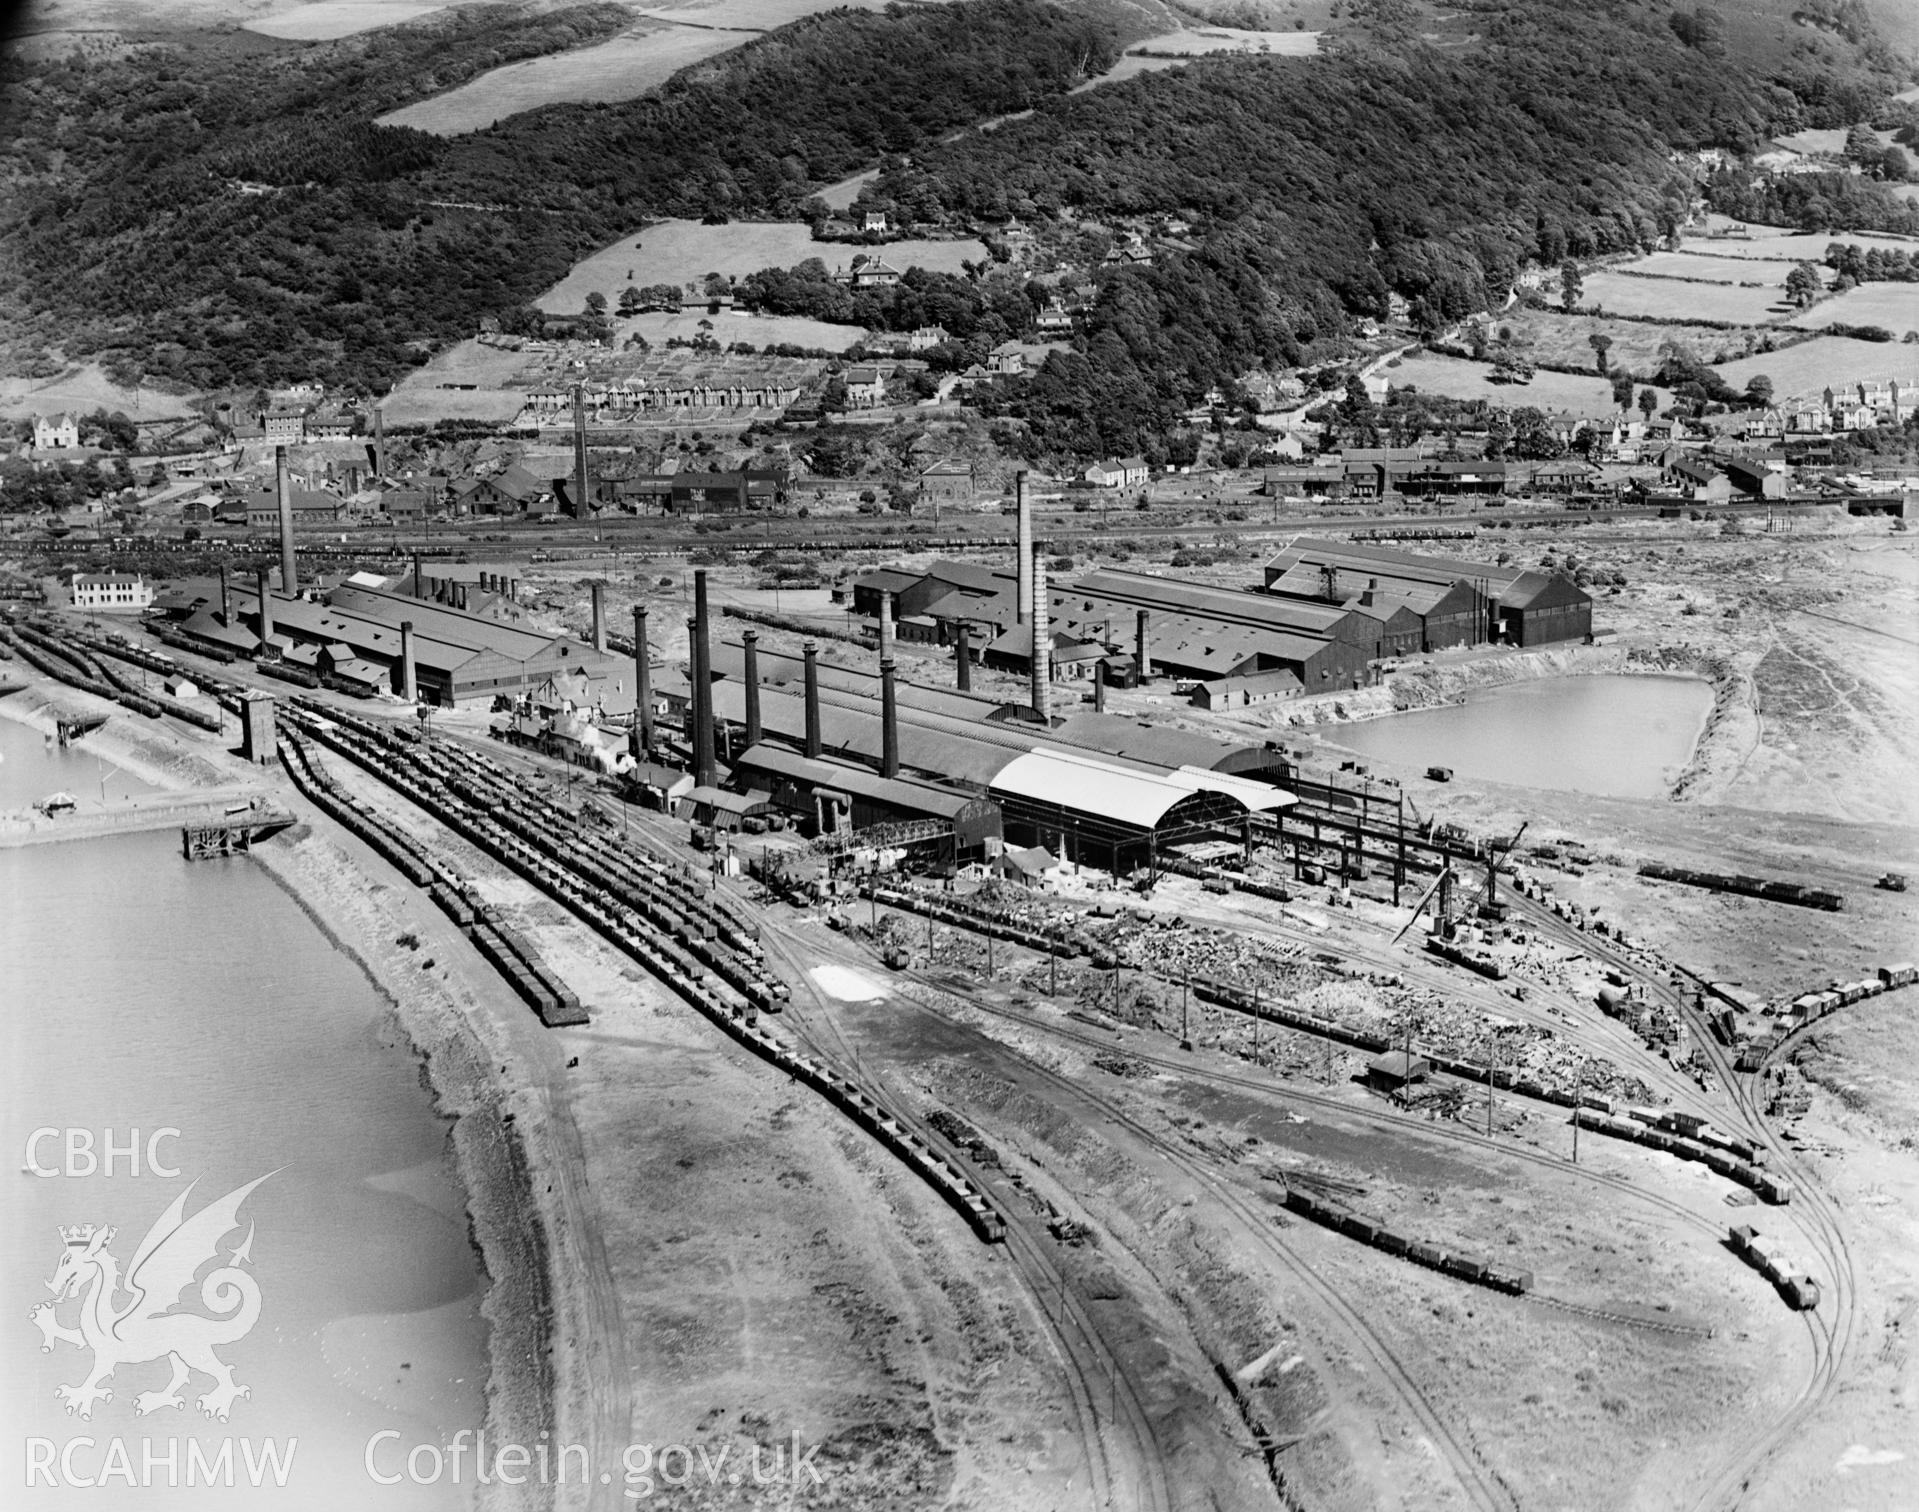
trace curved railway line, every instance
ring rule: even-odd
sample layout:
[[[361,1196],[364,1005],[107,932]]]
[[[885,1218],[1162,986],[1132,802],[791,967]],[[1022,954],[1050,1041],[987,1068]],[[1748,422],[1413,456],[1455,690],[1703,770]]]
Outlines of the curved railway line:
[[[1804,1422],[1836,1393],[1862,1317],[1853,1257],[1834,1206],[1795,1152],[1773,1131],[1755,1097],[1753,1078],[1737,1070],[1730,1055],[1685,1000],[1684,993],[1668,981],[1654,986],[1681,1012],[1724,1087],[1738,1118],[1752,1138],[1769,1150],[1773,1164],[1795,1175],[1794,1207],[1801,1216],[1809,1244],[1828,1268],[1831,1319],[1824,1318],[1825,1307],[1803,1313],[1813,1345],[1813,1366],[1806,1384],[1777,1420],[1750,1433],[1693,1505],[1696,1512],[1718,1512],[1735,1507],[1756,1471],[1788,1445]],[[1596,956],[1645,978],[1644,968],[1603,943],[1578,936]],[[1522,898],[1543,928],[1564,932],[1568,927],[1547,909]]]
[[[1269,1215],[1183,1147],[1139,1121],[1115,1101],[1053,1071],[1008,1046],[1028,1073],[1054,1087],[1067,1101],[1080,1101],[1117,1126],[1125,1129],[1163,1159],[1206,1189],[1224,1211],[1236,1219],[1249,1238],[1329,1314],[1373,1367],[1447,1463],[1469,1501],[1483,1512],[1517,1512],[1518,1503],[1510,1490],[1447,1425],[1411,1374],[1358,1308],[1273,1230]],[[906,1000],[941,1018],[938,1010],[911,996]],[[929,982],[938,992],[951,990]]]
[[[1108,1446],[1098,1405],[1102,1399],[1114,1405],[1117,1421],[1109,1419],[1114,1432],[1129,1439],[1136,1470],[1132,1503],[1155,1512],[1168,1512],[1172,1505],[1162,1449],[1131,1379],[1056,1265],[1022,1205],[994,1191],[1006,1227],[1006,1246],[1053,1338],[1069,1386],[1091,1477],[1090,1496],[1095,1508],[1126,1505],[1119,1492],[1120,1475]],[[761,927],[766,956],[783,963],[794,992],[785,1012],[790,1029],[817,1054],[863,1071],[863,1061],[841,1030],[797,955],[787,930],[769,923]],[[873,1096],[894,1115],[956,1161],[965,1158],[875,1077],[861,1076]],[[797,1012],[802,993],[820,1011],[816,1015]],[[981,1182],[988,1183],[988,1173],[975,1170]]]

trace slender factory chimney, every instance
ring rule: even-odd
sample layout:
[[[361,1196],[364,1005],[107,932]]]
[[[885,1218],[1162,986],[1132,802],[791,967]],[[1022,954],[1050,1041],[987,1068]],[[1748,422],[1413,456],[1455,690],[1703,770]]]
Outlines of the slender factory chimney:
[[[636,604],[634,610],[634,653],[636,665],[636,717],[631,738],[631,752],[637,759],[649,756],[654,744],[654,716],[650,674],[650,657],[647,628],[648,609],[642,604]]]
[[[571,512],[574,518],[585,518],[588,514],[585,418],[584,414],[583,385],[576,382],[573,391],[574,445],[575,455],[575,495]]]
[[[1362,593],[1359,600],[1362,607],[1372,607],[1375,603],[1379,580],[1375,577],[1369,579],[1366,589]]]
[[[1094,666],[1094,712],[1105,713],[1105,678],[1103,661],[1095,661]]]
[[[377,475],[383,478],[387,470],[384,430],[384,414],[382,405],[376,405],[374,409],[375,429],[375,466]]]
[[[821,754],[822,743],[816,643],[809,639],[803,644],[804,670],[804,709],[805,713],[804,754],[811,759],[817,759]]]
[[[899,762],[896,679],[894,651],[893,594],[882,593],[880,631],[880,665],[882,704],[882,777],[890,779],[898,776]]]
[[[285,446],[276,446],[276,474],[280,539],[282,587],[290,596],[298,592],[297,565],[294,545],[292,492],[287,454]]]
[[[230,629],[233,623],[228,565],[223,561],[219,567],[219,580],[221,607],[221,622]]]
[[[420,552],[417,548],[412,552],[413,564],[413,598],[422,599],[426,597],[425,582],[422,573],[422,568]]]
[[[1142,608],[1137,614],[1136,631],[1136,662],[1138,678],[1143,683],[1152,677],[1152,669],[1149,647],[1150,612]]]
[[[757,632],[748,628],[743,634],[745,714],[745,740],[749,747],[760,742],[762,735],[759,680],[757,658]]]
[[[263,643],[269,640],[273,633],[273,611],[271,601],[270,569],[261,566],[256,573],[259,604],[259,638]]]
[[[413,643],[414,627],[412,620],[404,620],[400,623],[402,675],[402,698],[409,704],[418,703],[418,687]]]
[[[597,654],[605,655],[607,651],[606,631],[604,611],[604,585],[595,582],[590,588],[591,602],[592,640],[593,648]]]
[[[1031,568],[1033,547],[1031,510],[1027,494],[1028,470],[1022,469],[1015,474],[1017,532],[1017,554],[1018,590],[1016,603],[1017,622],[1024,623],[1030,615],[1032,602],[1032,587]]]
[[[963,622],[957,627],[956,652],[957,686],[961,692],[971,692],[971,642],[970,626]]]
[[[1030,659],[1032,707],[1042,723],[1051,725],[1050,601],[1048,597],[1045,561],[1036,550],[1031,561],[1033,592],[1030,622],[1032,632],[1031,655]]]
[[[695,682],[693,691],[696,719],[694,747],[696,783],[710,788],[716,784],[711,675],[710,627],[706,569],[695,570],[695,637],[694,660]]]

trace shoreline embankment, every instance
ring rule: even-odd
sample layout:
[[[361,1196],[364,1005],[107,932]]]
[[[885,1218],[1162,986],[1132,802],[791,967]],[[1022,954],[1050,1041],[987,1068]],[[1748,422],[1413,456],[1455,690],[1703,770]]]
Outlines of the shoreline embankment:
[[[386,888],[374,886],[342,842],[321,833],[299,796],[270,770],[252,767],[168,726],[139,727],[119,708],[29,674],[27,690],[0,699],[0,717],[51,735],[54,710],[100,707],[110,721],[84,738],[86,748],[156,789],[103,805],[84,796],[76,812],[51,818],[31,809],[0,815],[0,847],[77,841],[222,819],[238,803],[268,798],[300,822],[251,850],[251,859],[369,979],[414,1053],[436,1114],[448,1121],[453,1170],[486,1282],[481,1311],[488,1325],[485,1433],[493,1443],[587,1442],[595,1463],[617,1463],[627,1392],[617,1351],[604,1341],[620,1337],[617,1303],[586,1200],[581,1141],[567,1109],[552,1046],[511,1033],[457,976],[422,973],[414,954],[398,944]],[[556,1486],[509,1487],[497,1482],[482,1491],[481,1512],[545,1512],[562,1501]],[[596,1486],[579,1504],[600,1502]]]

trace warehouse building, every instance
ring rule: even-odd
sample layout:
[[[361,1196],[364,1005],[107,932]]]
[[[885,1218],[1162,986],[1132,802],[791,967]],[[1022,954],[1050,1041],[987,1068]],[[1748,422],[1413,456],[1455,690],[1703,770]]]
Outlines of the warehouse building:
[[[602,688],[611,700],[631,703],[631,660],[598,653],[589,645],[412,596],[343,584],[318,599],[267,589],[263,606],[260,590],[223,594],[227,608],[203,603],[179,626],[184,634],[209,645],[247,655],[263,655],[362,686],[379,676],[386,691],[405,696],[409,656],[418,700],[441,707],[533,692],[559,674],[573,674],[577,685]]]
[[[1591,632],[1591,597],[1564,575],[1404,552],[1367,544],[1300,537],[1268,563],[1264,573],[1267,594],[1300,602],[1359,608],[1376,615],[1391,609],[1385,620],[1392,633],[1381,645],[1409,643],[1412,621],[1420,623],[1419,652],[1498,641],[1521,647],[1588,639]],[[1389,654],[1410,654],[1411,645]]]
[[[1115,661],[1130,657],[1134,675],[1197,683],[1269,672],[1289,672],[1305,691],[1340,691],[1364,685],[1368,663],[1381,654],[1399,654],[1418,637],[1416,617],[1354,605],[1321,605],[1138,572],[1104,568],[1048,589],[1053,676],[1064,679],[1084,676],[1104,662],[1111,681]],[[854,581],[854,613],[876,618],[889,596],[901,639],[953,646],[963,629],[988,664],[1018,674],[1030,669],[1032,635],[1019,616],[1017,575],[962,563],[936,562],[922,574],[884,568]]]

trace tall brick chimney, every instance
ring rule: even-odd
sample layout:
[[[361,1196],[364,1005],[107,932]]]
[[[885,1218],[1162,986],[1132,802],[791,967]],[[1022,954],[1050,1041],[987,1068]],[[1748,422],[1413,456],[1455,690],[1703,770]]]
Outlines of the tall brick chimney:
[[[1017,610],[1017,623],[1024,623],[1031,614],[1032,594],[1031,566],[1033,557],[1033,532],[1030,504],[1027,494],[1028,470],[1022,469],[1015,474],[1017,537],[1017,569],[1018,573]]]
[[[757,632],[749,628],[743,634],[743,673],[745,704],[745,740],[749,747],[759,742],[762,738],[760,691],[757,657]]]
[[[716,767],[714,743],[711,674],[710,626],[706,569],[695,569],[695,625],[693,654],[694,686],[692,690],[696,724],[694,735],[695,779],[699,785],[710,787],[716,785]]]
[[[650,654],[648,644],[647,609],[644,604],[636,604],[634,610],[634,652],[636,667],[636,716],[630,739],[631,754],[638,760],[649,757],[654,745],[654,717],[650,675]]]
[[[400,623],[402,675],[402,698],[409,704],[418,702],[418,686],[413,642],[414,634],[414,623],[408,619]]]
[[[263,643],[270,639],[274,631],[271,592],[270,569],[263,566],[257,569],[256,581],[259,603],[259,637]]]
[[[894,655],[893,595],[885,592],[882,596],[880,626],[880,666],[882,701],[882,752],[881,775],[888,779],[897,777],[900,765],[897,715],[896,670]]]
[[[1032,706],[1042,723],[1051,725],[1051,711],[1050,602],[1048,596],[1045,561],[1036,550],[1031,560],[1032,596],[1030,619],[1032,641],[1030,661]]]
[[[817,644],[810,639],[803,644],[804,672],[804,705],[805,715],[804,754],[809,758],[817,759],[821,755],[822,745],[817,662]]]
[[[297,563],[294,542],[294,518],[289,465],[285,445],[276,446],[276,476],[280,543],[282,588],[291,596],[298,593]]]

